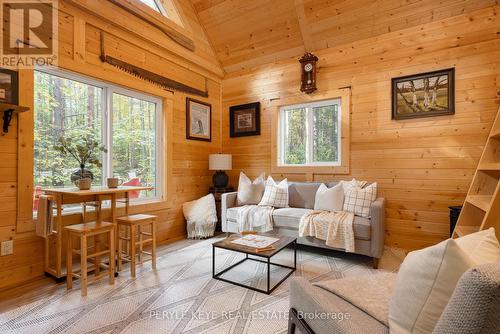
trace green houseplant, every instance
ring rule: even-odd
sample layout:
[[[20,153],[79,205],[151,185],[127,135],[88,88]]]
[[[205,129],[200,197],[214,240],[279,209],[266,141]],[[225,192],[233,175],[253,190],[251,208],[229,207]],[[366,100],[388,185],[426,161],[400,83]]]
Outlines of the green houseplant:
[[[54,145],[54,149],[61,153],[62,156],[72,156],[79,164],[80,168],[71,174],[71,181],[74,182],[80,179],[89,178],[93,180],[93,175],[91,171],[86,169],[87,165],[91,164],[97,167],[102,167],[102,164],[99,158],[101,152],[107,152],[107,149],[96,140],[92,135],[88,135],[75,139],[63,135],[58,138],[58,143]]]

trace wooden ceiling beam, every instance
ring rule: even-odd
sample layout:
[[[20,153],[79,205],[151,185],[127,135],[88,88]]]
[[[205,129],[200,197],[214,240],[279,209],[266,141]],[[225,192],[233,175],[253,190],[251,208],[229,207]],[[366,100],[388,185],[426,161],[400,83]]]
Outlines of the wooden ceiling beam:
[[[311,31],[305,14],[304,5],[304,0],[293,0],[298,21],[303,42],[304,46],[306,52],[310,52],[314,51],[314,43]]]

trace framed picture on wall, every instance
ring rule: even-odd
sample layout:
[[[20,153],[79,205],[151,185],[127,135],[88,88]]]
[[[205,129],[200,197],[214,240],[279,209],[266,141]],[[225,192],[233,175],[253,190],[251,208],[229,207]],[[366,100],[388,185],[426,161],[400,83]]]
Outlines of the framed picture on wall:
[[[211,141],[211,105],[207,103],[195,100],[190,98],[186,98],[186,138],[188,139],[206,141]]]
[[[16,105],[18,104],[18,72],[6,69],[0,68],[0,103],[6,103]]]
[[[260,135],[260,103],[258,102],[235,106],[230,107],[230,137],[236,137],[249,136]]]
[[[392,119],[398,120],[434,116],[451,115],[455,113],[454,89],[454,68],[395,78],[392,79]]]

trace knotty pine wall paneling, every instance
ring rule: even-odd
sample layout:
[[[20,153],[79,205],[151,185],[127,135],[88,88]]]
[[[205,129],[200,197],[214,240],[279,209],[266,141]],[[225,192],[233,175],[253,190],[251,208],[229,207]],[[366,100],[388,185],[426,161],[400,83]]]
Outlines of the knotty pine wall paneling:
[[[182,8],[195,37],[196,50],[192,59],[177,56],[168,50],[170,41],[166,38],[164,48],[149,44],[146,40],[140,40],[118,27],[107,23],[63,1],[59,5],[59,66],[63,69],[106,81],[162,98],[164,111],[168,110],[166,130],[168,134],[167,155],[169,170],[165,172],[169,193],[167,202],[154,203],[133,207],[132,212],[148,212],[158,216],[158,241],[162,243],[185,237],[185,224],[181,208],[182,203],[198,198],[206,194],[211,181],[211,173],[208,169],[208,154],[219,152],[221,148],[220,128],[221,96],[221,78],[211,70],[219,65],[189,3],[181,0]],[[14,254],[0,257],[0,290],[22,283],[43,275],[43,239],[34,235],[34,223],[30,215],[32,185],[26,186],[31,183],[33,163],[29,160],[33,155],[33,113],[29,112],[19,118],[14,116],[8,135],[0,136],[0,213],[0,241],[14,239]],[[185,104],[186,94],[177,92],[172,93],[129,75],[99,60],[99,33],[105,31],[107,53],[136,65],[204,90],[206,85],[210,94],[208,98],[196,98],[212,104],[212,142],[206,142],[187,140],[185,132]],[[24,95],[23,103],[33,105],[33,71],[26,71],[21,78],[20,87]],[[64,216],[64,224],[80,223],[80,214]],[[205,69],[194,63],[199,57],[213,64]],[[19,200],[28,212],[19,212]],[[113,15],[130,15],[117,10]],[[129,17],[130,25],[138,18]],[[24,190],[18,192],[18,185]],[[23,160],[18,160],[22,157],[29,157]]]
[[[272,175],[279,179],[325,181],[354,178],[379,182],[379,195],[387,199],[385,241],[387,245],[411,249],[416,249],[437,243],[449,236],[448,206],[462,204],[496,113],[500,99],[500,22],[497,14],[500,6],[496,5],[462,14],[458,12],[435,21],[377,35],[363,34],[361,40],[349,41],[315,52],[318,57],[318,94],[351,85],[350,175],[294,174]],[[299,96],[300,68],[297,57],[266,64],[254,68],[228,73],[223,80],[223,152],[233,154],[233,170],[229,172],[231,183],[236,184],[241,169],[254,178],[261,172],[271,173],[271,115],[270,100]],[[391,78],[441,69],[456,67],[456,115],[399,121],[391,120]],[[233,105],[261,101],[261,136],[229,138],[229,107]]]

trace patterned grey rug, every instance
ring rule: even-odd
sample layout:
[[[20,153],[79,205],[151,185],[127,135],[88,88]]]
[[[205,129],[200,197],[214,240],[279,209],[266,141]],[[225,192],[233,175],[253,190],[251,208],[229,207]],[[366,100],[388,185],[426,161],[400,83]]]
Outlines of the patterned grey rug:
[[[197,242],[178,250],[163,253],[158,258],[157,272],[152,271],[148,261],[141,267],[135,280],[124,274],[120,275],[113,286],[108,285],[106,279],[89,286],[88,297],[81,298],[78,281],[69,293],[63,287],[49,297],[36,301],[0,315],[0,333],[162,333],[286,333],[288,310],[288,283],[293,276],[303,276],[312,282],[381,272],[371,269],[371,262],[369,258],[338,252],[318,252],[300,248],[297,255],[297,271],[269,296],[264,294],[212,279],[212,244],[217,238]],[[226,273],[224,277],[262,288],[265,283],[265,265],[254,261],[247,261]],[[240,260],[245,255],[223,250],[217,250],[217,267],[218,271]],[[285,250],[272,259],[276,263],[293,265],[293,250]],[[284,268],[273,267],[271,275],[272,284],[285,275]]]

